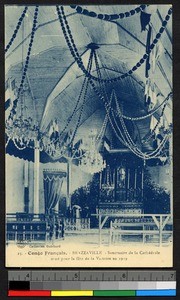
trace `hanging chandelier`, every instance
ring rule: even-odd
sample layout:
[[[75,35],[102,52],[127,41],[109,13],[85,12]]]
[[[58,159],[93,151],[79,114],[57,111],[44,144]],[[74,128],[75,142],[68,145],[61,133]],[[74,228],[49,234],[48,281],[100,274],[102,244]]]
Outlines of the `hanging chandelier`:
[[[24,119],[20,116],[14,120],[7,120],[6,125],[6,133],[8,138],[8,142],[10,138],[14,143],[17,148],[21,150],[25,149],[27,147],[34,147],[34,141],[36,141],[38,136],[38,132],[39,132],[38,126],[32,123],[32,119],[31,117]]]
[[[80,166],[83,172],[89,173],[93,175],[93,174],[101,172],[106,166],[106,163],[102,156],[99,152],[98,150],[97,139],[97,131],[92,129],[88,137],[89,138],[84,138],[84,139],[81,146],[82,151],[86,151],[85,152],[81,160],[80,161]]]
[[[32,31],[32,36],[30,42],[24,67],[20,86],[17,89],[16,99],[13,101],[9,99],[6,104],[6,110],[11,106],[10,114],[8,110],[8,114],[6,124],[6,147],[11,139],[19,150],[23,150],[27,148],[39,149],[40,151],[44,151],[52,160],[57,160],[63,157],[67,158],[77,159],[81,159],[81,154],[74,143],[78,129],[81,123],[81,120],[86,100],[89,83],[87,76],[84,78],[80,92],[74,108],[65,125],[62,129],[57,119],[52,120],[47,127],[45,132],[40,129],[40,124],[28,116],[29,113],[25,104],[25,90],[26,92],[25,83],[28,88],[28,83],[26,79],[26,75],[29,63],[30,54],[34,37],[36,20],[37,18],[37,9],[36,7]],[[77,108],[80,102],[81,103],[81,107],[76,124],[72,126],[73,117],[77,112]],[[87,69],[90,73],[92,66],[92,62],[93,54],[91,54],[88,63]]]
[[[106,166],[106,162],[103,159],[100,153],[93,151],[88,151],[83,157],[81,161],[80,160],[80,165],[83,172],[89,173],[93,175],[93,174],[101,172]]]

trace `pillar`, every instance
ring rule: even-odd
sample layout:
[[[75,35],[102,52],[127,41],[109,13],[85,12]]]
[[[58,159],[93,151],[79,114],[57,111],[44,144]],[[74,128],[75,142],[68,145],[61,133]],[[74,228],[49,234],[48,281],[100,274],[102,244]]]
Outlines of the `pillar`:
[[[29,163],[30,162],[26,161],[24,163],[24,211],[25,213],[29,213],[29,173],[28,175],[29,171]]]
[[[67,210],[69,208],[71,212],[71,172],[72,162],[69,158],[67,161],[67,193],[66,202],[66,206]]]
[[[80,230],[81,229],[80,216],[80,208],[76,208],[76,230]]]
[[[37,140],[35,144],[34,155],[34,214],[39,214],[39,180],[40,164],[40,158],[39,143]]]
[[[102,221],[102,217],[99,211],[99,246],[101,246],[102,240],[102,226],[101,228],[102,224],[101,226]]]
[[[143,202],[144,192],[144,174],[145,164],[146,164],[145,160],[144,160],[142,168],[141,179],[141,194],[142,200]]]
[[[134,172],[134,188],[136,191],[137,185],[137,169],[135,169]]]
[[[162,242],[163,228],[163,224],[162,215],[160,215],[159,224],[159,245],[162,246]]]

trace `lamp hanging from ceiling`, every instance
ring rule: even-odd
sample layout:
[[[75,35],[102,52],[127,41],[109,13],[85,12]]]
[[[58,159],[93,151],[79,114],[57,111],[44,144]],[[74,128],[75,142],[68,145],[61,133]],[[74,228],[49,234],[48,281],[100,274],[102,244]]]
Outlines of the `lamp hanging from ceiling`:
[[[33,44],[36,27],[38,11],[38,6],[36,6],[34,16],[32,31],[27,54],[24,65],[22,68],[22,77],[19,88],[17,86],[17,93],[16,98],[11,105],[11,109],[6,121],[6,134],[7,140],[6,147],[11,139],[19,150],[23,150],[27,148],[36,148],[38,143],[38,147],[40,151],[46,152],[51,158],[56,160],[62,157],[68,157],[72,155],[76,154],[77,151],[70,153],[72,147],[73,147],[76,134],[78,129],[81,124],[82,115],[86,100],[89,84],[89,80],[87,76],[85,76],[82,85],[77,102],[74,108],[73,112],[68,118],[67,123],[64,128],[60,129],[60,125],[56,119],[51,121],[45,133],[41,131],[38,122],[33,120],[32,118],[28,116],[28,112],[25,104],[26,92],[25,83],[26,85],[26,77],[29,64],[31,50]],[[78,107],[81,102],[80,112],[73,130],[68,128],[75,114],[79,113]],[[93,54],[92,52],[89,58],[87,69],[90,73],[92,66],[92,62]],[[22,62],[23,65],[23,59]]]
[[[106,163],[101,154],[99,153],[97,145],[97,130],[93,129],[95,130],[91,130],[90,135],[89,133],[88,138],[84,138],[84,139],[81,146],[82,150],[86,152],[85,153],[80,161],[80,166],[82,170],[83,171],[87,173],[93,174],[101,172],[106,166]]]

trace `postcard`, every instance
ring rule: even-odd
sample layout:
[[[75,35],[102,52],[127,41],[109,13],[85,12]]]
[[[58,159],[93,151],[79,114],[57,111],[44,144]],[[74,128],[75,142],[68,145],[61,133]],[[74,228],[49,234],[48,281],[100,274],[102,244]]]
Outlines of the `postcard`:
[[[173,147],[172,100],[172,16],[173,7],[169,4],[149,5],[144,4],[134,5],[30,5],[5,5],[5,125],[6,147],[6,267],[13,267],[140,267],[172,267],[173,255],[173,195],[172,184],[173,178],[172,151]]]

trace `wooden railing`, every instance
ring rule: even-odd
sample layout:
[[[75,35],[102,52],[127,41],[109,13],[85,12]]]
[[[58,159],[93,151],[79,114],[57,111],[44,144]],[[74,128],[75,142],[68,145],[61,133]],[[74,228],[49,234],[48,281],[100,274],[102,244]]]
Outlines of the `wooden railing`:
[[[73,218],[65,218],[64,220],[65,232],[72,231],[82,231],[88,229],[90,229],[90,218],[75,218],[77,219]]]
[[[41,214],[29,214],[17,213],[15,214],[7,214],[6,219],[6,242],[8,243],[12,241],[21,242],[27,242],[44,241],[62,238],[64,238],[64,233],[72,232],[82,232],[86,230],[90,229],[90,218],[81,218],[77,219],[73,218],[67,218],[55,216],[58,218],[58,222],[54,219],[50,220],[48,216]]]
[[[132,238],[134,236],[142,238],[142,243],[149,243],[153,242],[158,243],[161,245],[166,242],[172,242],[172,219],[170,215],[147,215],[143,214],[145,215],[140,215],[136,217],[132,216],[128,216],[128,215],[115,218],[114,220],[110,222],[110,233],[109,242],[110,244],[118,242],[122,242],[124,239],[128,240],[128,238]]]
[[[54,238],[62,238],[64,229],[63,228],[63,224],[59,222],[59,223],[50,221],[44,214],[31,214],[17,213],[15,214],[7,214],[6,217],[6,243],[13,241],[21,243],[26,242],[45,241],[50,240]]]

